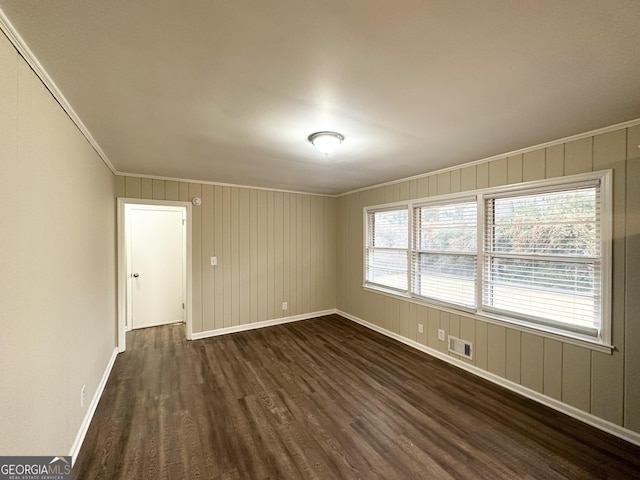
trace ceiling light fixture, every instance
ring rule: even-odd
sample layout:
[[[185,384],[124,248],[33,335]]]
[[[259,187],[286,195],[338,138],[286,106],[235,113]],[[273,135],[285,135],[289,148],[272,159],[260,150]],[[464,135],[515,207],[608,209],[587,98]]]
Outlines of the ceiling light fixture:
[[[340,144],[344,141],[345,137],[340,133],[329,131],[321,131],[319,132],[315,132],[308,136],[308,140],[315,148],[326,156],[327,156],[336,150]]]

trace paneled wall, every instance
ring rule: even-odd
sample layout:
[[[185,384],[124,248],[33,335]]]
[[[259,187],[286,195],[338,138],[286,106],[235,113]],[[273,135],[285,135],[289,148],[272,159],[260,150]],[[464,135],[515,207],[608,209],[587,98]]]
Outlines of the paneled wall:
[[[254,189],[119,176],[116,180],[118,196],[134,198],[189,201],[196,196],[202,198],[202,206],[193,208],[193,329],[195,333],[321,311],[335,308],[335,290],[336,246],[335,229],[336,199],[322,196],[288,193]],[[210,256],[217,256],[217,267],[210,266]],[[282,302],[288,302],[288,310],[282,311]]]
[[[115,222],[114,177],[80,132],[4,35],[0,32],[0,203],[2,210],[0,223],[0,455],[65,455],[69,453],[116,345],[115,304]],[[79,404],[82,385],[86,387],[84,408]]]
[[[473,342],[475,350],[471,363],[480,368],[626,428],[640,433],[640,263],[640,125],[529,152],[521,155],[493,160],[343,196],[338,199],[338,234],[337,301],[338,309],[447,354],[446,343],[437,339],[437,329]],[[614,169],[613,302],[613,338],[616,348],[612,356],[531,333],[527,333],[447,311],[363,290],[363,207],[372,205],[567,175],[605,169]],[[424,323],[424,333],[418,333],[417,323]]]

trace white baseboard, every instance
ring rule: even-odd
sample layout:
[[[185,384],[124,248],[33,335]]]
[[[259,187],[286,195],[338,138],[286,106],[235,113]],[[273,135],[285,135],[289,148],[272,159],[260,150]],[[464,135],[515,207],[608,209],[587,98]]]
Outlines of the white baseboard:
[[[201,332],[197,332],[192,333],[191,340],[195,340],[233,333],[256,329],[293,322],[310,319],[323,316],[334,314],[338,311],[334,309],[321,311],[298,315],[263,321],[218,329]]]
[[[340,310],[336,310],[336,313],[352,321],[444,361],[528,398],[613,435],[636,445],[640,446],[640,433],[635,432],[547,396],[487,371],[402,336]]]
[[[99,402],[118,354],[117,346],[113,351],[99,384],[88,408],[85,416],[73,444],[69,455],[72,457],[72,465],[74,464],[83,442]]]

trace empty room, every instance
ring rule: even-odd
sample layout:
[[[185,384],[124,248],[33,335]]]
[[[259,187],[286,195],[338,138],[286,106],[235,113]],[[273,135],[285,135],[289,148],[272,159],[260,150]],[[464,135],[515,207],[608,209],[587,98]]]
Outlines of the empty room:
[[[640,2],[636,0],[329,1],[86,1],[0,0],[0,413],[0,478],[119,479],[627,479],[640,477]]]

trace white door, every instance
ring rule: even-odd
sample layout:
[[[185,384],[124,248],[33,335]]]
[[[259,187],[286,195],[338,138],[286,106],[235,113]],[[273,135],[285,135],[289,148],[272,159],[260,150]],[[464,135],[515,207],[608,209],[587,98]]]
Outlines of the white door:
[[[130,327],[135,329],[184,321],[184,303],[185,241],[183,221],[185,209],[178,207],[165,207],[133,205],[128,210],[129,239],[130,305],[131,322]]]

